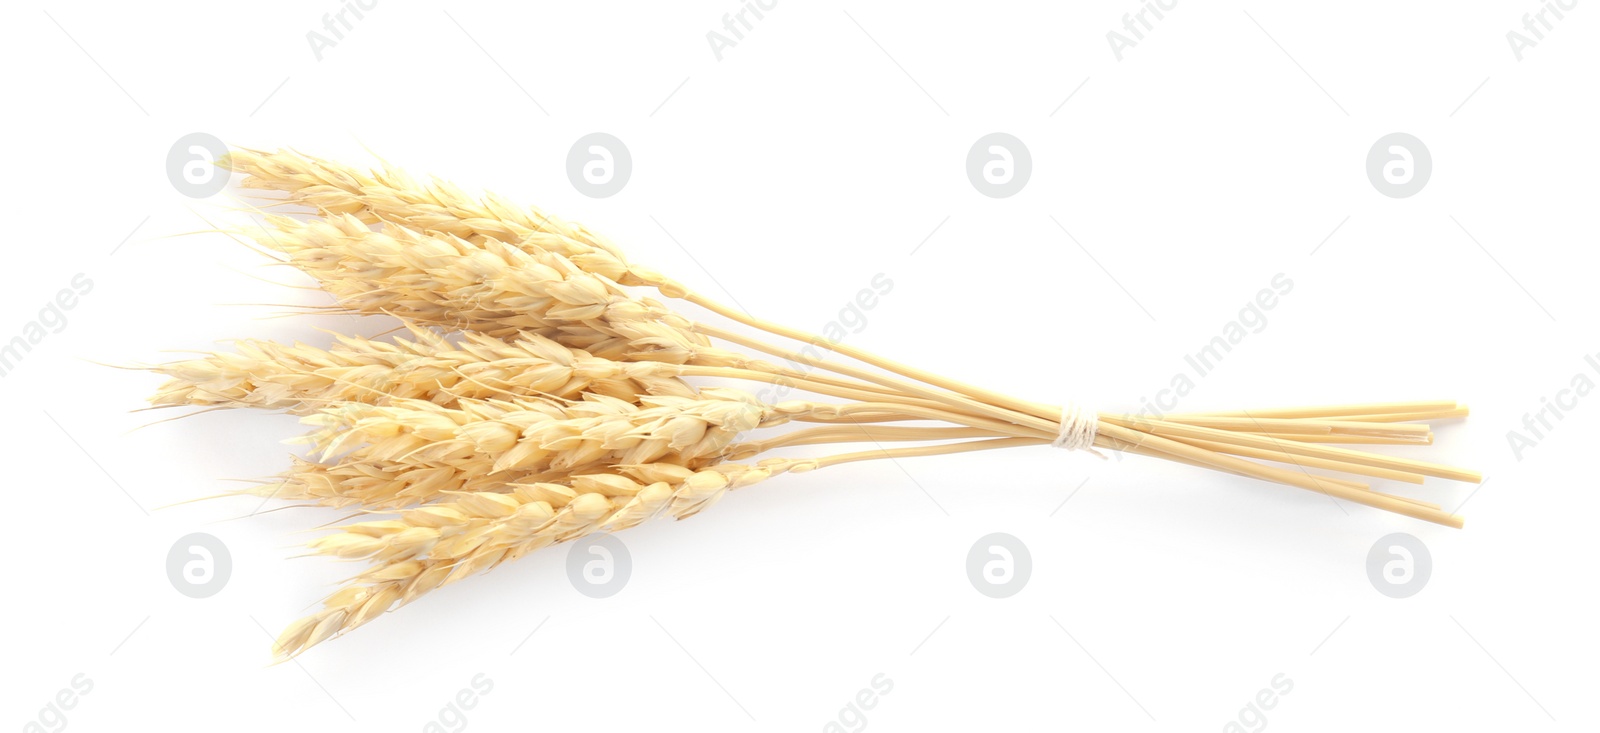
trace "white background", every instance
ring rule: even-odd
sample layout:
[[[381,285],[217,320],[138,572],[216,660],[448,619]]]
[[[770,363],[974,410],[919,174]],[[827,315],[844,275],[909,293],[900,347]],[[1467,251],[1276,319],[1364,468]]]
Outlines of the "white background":
[[[318,62],[305,39],[339,3],[20,3],[4,10],[7,242],[0,339],[10,340],[79,272],[95,283],[68,318],[4,377],[9,568],[3,726],[22,730],[80,672],[94,685],[66,715],[70,729],[421,730],[480,672],[495,686],[466,717],[473,730],[666,727],[701,730],[822,730],[880,672],[894,682],[865,723],[882,731],[979,727],[1222,730],[1280,672],[1294,686],[1264,718],[1279,730],[1594,729],[1593,478],[1587,462],[1600,432],[1600,399],[1579,404],[1518,461],[1506,436],[1581,373],[1595,352],[1596,10],[1581,3],[1518,60],[1505,39],[1539,3],[1353,3],[1334,9],[1181,2],[1119,61],[1105,38],[1139,3],[1009,3],[979,7],[781,2],[719,61],[706,39],[738,1],[688,3],[380,4]],[[373,157],[535,204],[607,234],[637,259],[771,320],[819,330],[878,272],[895,282],[850,344],[1040,401],[1076,398],[1106,409],[1139,409],[1278,272],[1296,287],[1181,404],[1186,411],[1448,397],[1475,410],[1415,456],[1482,469],[1488,483],[1387,487],[1461,509],[1468,528],[1453,531],[1292,489],[1136,458],[1112,463],[1046,449],[864,464],[770,481],[684,523],[660,522],[621,534],[634,559],[631,584],[606,601],[576,593],[557,547],[438,592],[285,665],[267,666],[270,639],[348,570],[324,559],[286,559],[332,511],[297,509],[251,516],[248,498],[163,507],[283,470],[298,424],[284,415],[213,413],[129,431],[167,413],[131,413],[160,380],[95,364],[158,361],[235,336],[326,342],[318,327],[377,334],[384,324],[336,318],[275,318],[275,304],[325,302],[300,279],[218,234],[172,236],[245,221],[232,192],[199,202],[176,194],[163,172],[169,146],[194,130],[253,147],[288,146],[365,166]],[[164,573],[168,547],[193,530],[221,537],[235,563],[227,588],[204,601],[178,595]],[[1377,593],[1365,574],[1368,548],[1390,532],[1412,533],[1430,547],[1434,574],[1421,594],[1399,601]],[[991,531],[1018,536],[1034,557],[1028,587],[1005,601],[978,595],[964,573],[968,548]],[[631,149],[634,175],[618,196],[591,200],[568,183],[563,162],[573,140],[599,130]],[[1032,152],[1032,180],[1011,199],[980,196],[963,171],[972,142],[995,130],[1018,136]],[[1373,141],[1397,130],[1418,136],[1433,154],[1432,180],[1411,199],[1380,196],[1363,170]]]

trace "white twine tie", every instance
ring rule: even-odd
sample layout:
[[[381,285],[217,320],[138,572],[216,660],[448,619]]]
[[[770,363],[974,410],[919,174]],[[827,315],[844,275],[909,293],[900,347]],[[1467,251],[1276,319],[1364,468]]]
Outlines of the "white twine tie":
[[[1097,412],[1068,401],[1063,407],[1057,436],[1052,442],[1052,446],[1069,450],[1081,450],[1086,451],[1104,459],[1104,455],[1094,449],[1094,442],[1097,436],[1098,420]]]

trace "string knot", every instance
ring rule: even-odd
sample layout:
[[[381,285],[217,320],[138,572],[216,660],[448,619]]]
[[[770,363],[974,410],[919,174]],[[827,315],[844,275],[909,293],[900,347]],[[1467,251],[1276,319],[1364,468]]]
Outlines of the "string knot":
[[[1084,450],[1102,458],[1106,457],[1094,449],[1094,442],[1097,436],[1098,424],[1097,413],[1074,403],[1069,402],[1063,407],[1057,436],[1052,442],[1052,446],[1069,450]]]

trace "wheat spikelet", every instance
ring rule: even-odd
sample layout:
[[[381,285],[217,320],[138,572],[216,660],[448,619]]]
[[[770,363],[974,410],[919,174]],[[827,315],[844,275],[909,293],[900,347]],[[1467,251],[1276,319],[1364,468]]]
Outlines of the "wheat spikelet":
[[[695,398],[652,397],[638,405],[598,396],[576,403],[465,400],[458,409],[445,409],[428,402],[398,400],[382,405],[351,404],[329,407],[309,420],[322,427],[305,438],[325,453],[336,453],[357,445],[332,464],[296,458],[290,469],[274,480],[244,493],[335,507],[358,505],[371,509],[390,509],[436,501],[458,492],[509,491],[512,484],[545,482],[609,469],[612,465],[651,461],[658,465],[707,467],[721,460],[723,452],[745,431],[787,420],[795,409],[762,408],[746,395],[729,390],[706,390]]]
[[[272,228],[243,230],[264,248],[287,255],[289,262],[318,281],[344,308],[356,313],[393,315],[422,324],[477,331],[508,339],[530,331],[604,358],[681,363],[723,364],[750,359],[711,345],[708,339],[694,331],[694,324],[651,299],[636,296],[602,275],[586,272],[561,255],[541,250],[526,251],[488,238],[476,243],[450,235],[428,235],[387,223],[375,232],[351,215],[338,215],[305,223],[281,215],[266,218]]]
[[[620,454],[615,450],[583,451],[583,455],[603,455],[586,463],[570,445],[564,458],[561,451],[551,451],[545,462],[528,462],[521,468],[503,470],[495,466],[499,455],[487,452],[457,453],[447,461],[427,460],[415,454],[393,459],[376,458],[368,453],[374,449],[364,445],[331,464],[294,457],[290,468],[274,480],[242,492],[259,496],[333,507],[361,506],[368,509],[387,510],[441,500],[460,492],[507,492],[517,484],[554,482],[576,474],[593,474],[612,469]],[[699,441],[686,452],[670,448],[655,459],[653,466],[709,467],[724,459],[724,450],[717,447],[735,439],[725,428],[707,431],[714,439]]]
[[[325,601],[323,610],[288,625],[273,648],[278,658],[292,657],[334,636],[363,625],[395,605],[408,603],[432,590],[547,546],[568,541],[596,532],[626,529],[663,513],[682,519],[704,510],[730,490],[749,486],[805,463],[772,458],[757,465],[728,464],[697,471],[670,464],[651,464],[623,467],[619,473],[574,476],[562,483],[519,484],[509,493],[468,493],[452,501],[410,509],[391,519],[354,523],[310,543],[316,553],[348,559],[367,559],[374,564]]]
[[[493,459],[492,471],[562,469],[603,460],[631,464],[652,462],[671,454],[688,461],[717,454],[744,432],[789,420],[789,413],[761,405],[739,389],[705,389],[696,397],[646,396],[637,404],[593,394],[578,402],[562,403],[546,400],[462,400],[455,409],[420,400],[393,400],[381,405],[350,403],[327,407],[301,420],[318,427],[304,439],[325,457],[353,451],[358,460],[405,460],[415,463],[446,466]]]
[[[491,473],[492,463],[486,461],[481,464],[433,465],[407,461],[345,460],[329,464],[293,457],[291,467],[276,479],[244,492],[258,496],[338,508],[357,506],[377,510],[390,510],[435,501],[458,492],[504,492],[510,483],[549,481],[568,475],[566,471],[518,471]],[[595,471],[605,468],[601,463],[584,466],[582,470]]]
[[[429,330],[411,327],[412,340],[381,341],[341,335],[330,349],[253,340],[235,341],[235,351],[211,353],[201,358],[167,363],[150,369],[170,378],[149,401],[155,406],[220,406],[277,409],[303,415],[336,402],[382,403],[392,399],[425,399],[449,408],[462,399],[504,399],[533,396],[575,399],[588,392],[633,402],[646,394],[690,396],[694,392],[679,379],[654,373],[645,365],[616,363],[528,332],[506,341],[469,331],[458,345]]]
[[[359,505],[371,509],[389,509],[436,501],[460,491],[509,491],[512,484],[548,482],[648,460],[658,466],[708,467],[722,460],[743,432],[782,422],[802,412],[826,408],[787,403],[783,408],[761,406],[746,395],[730,390],[704,390],[698,398],[653,397],[640,404],[624,404],[606,397],[566,406],[553,403],[484,402],[467,400],[459,410],[440,410],[430,403],[402,402],[375,407],[339,405],[311,419],[323,427],[304,439],[331,453],[360,444],[331,464],[296,458],[289,470],[274,480],[244,493],[335,507]],[[746,447],[741,455],[755,455]]]
[[[425,234],[387,223],[375,231],[351,215],[342,215],[306,222],[275,215],[266,218],[273,230],[245,230],[261,247],[285,254],[291,263],[314,278],[345,307],[360,313],[389,313],[419,321],[496,333],[581,326],[592,320],[668,320],[684,327],[687,323],[654,302],[632,296],[610,279],[583,271],[563,256],[540,250],[528,251],[490,239],[475,243],[446,234]]]
[[[617,248],[580,225],[552,217],[532,207],[516,205],[490,193],[476,200],[453,184],[435,179],[424,186],[402,171],[387,167],[369,172],[289,150],[269,152],[235,148],[222,162],[226,167],[245,174],[244,186],[286,192],[291,200],[330,214],[349,214],[369,223],[392,222],[422,232],[436,232],[476,241],[490,239],[563,255],[588,271],[627,285],[648,284],[638,279]]]
[[[546,431],[560,433],[561,448],[514,456],[488,451],[457,450],[444,457],[435,451],[406,451],[415,442],[362,445],[331,464],[294,458],[290,468],[276,480],[244,492],[254,495],[333,507],[361,506],[367,509],[392,509],[437,501],[460,491],[508,491],[517,483],[555,482],[571,475],[604,471],[620,461],[651,454],[655,466],[709,467],[722,460],[723,448],[731,448],[742,424],[721,423],[716,427],[695,424],[727,408],[710,404],[702,416],[684,415],[657,422],[661,434],[689,437],[696,431],[702,438],[676,449],[669,436],[662,451],[662,439],[652,439],[636,429],[630,437],[618,437],[623,410],[608,410],[608,415],[581,418],[587,425],[571,422],[571,413],[563,413],[569,421],[561,426],[546,424]],[[645,410],[631,410],[629,424],[650,423]],[[481,440],[487,431],[483,426],[463,429]],[[396,450],[407,452],[399,458],[382,458]],[[501,466],[514,458],[521,463],[516,467]],[[403,418],[385,418],[393,423],[409,423]]]

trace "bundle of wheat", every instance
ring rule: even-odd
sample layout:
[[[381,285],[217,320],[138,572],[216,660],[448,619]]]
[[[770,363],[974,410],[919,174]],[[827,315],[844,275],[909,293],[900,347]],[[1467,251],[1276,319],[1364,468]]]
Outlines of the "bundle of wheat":
[[[1429,422],[1467,415],[1455,402],[1409,402],[1150,417],[1089,411],[1021,399],[962,383],[747,315],[625,259],[617,248],[586,229],[488,195],[478,200],[445,182],[422,184],[391,168],[367,172],[290,151],[237,150],[223,161],[251,187],[284,193],[273,205],[302,205],[310,216],[273,215],[241,233],[315,279],[343,312],[395,315],[411,336],[382,341],[341,335],[330,349],[241,340],[234,351],[151,367],[169,379],[151,400],[155,406],[256,407],[302,415],[314,455],[248,493],[317,505],[363,508],[362,521],[339,525],[310,544],[315,553],[369,563],[314,614],[289,626],[274,646],[279,658],[295,655],[438,587],[548,545],[633,526],[656,516],[691,517],[728,492],[779,475],[861,461],[1045,445],[1090,451],[1123,451],[1274,482],[1457,528],[1463,520],[1432,503],[1373,490],[1364,480],[1323,475],[1331,472],[1421,484],[1425,477],[1478,482],[1476,472],[1342,447],[1337,444],[1430,444]],[[822,398],[765,404],[738,387],[693,387],[696,378],[782,386]],[[758,338],[678,314],[639,289],[696,305],[768,335]],[[864,442],[874,449],[801,459],[749,460],[782,447]],[[789,421],[813,427],[754,435]],[[784,367],[733,347],[780,359]]]

